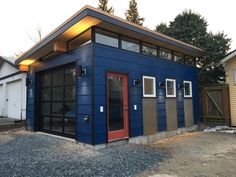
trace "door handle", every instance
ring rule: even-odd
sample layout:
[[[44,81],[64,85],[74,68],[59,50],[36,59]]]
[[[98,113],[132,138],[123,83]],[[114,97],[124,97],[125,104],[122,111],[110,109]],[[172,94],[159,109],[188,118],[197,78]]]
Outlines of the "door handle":
[[[128,108],[129,107],[125,106],[124,105],[123,110],[128,110]]]

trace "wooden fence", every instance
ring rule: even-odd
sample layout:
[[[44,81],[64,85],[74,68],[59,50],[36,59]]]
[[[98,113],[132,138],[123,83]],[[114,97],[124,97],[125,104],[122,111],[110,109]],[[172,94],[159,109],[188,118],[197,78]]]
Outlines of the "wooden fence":
[[[229,94],[229,88],[227,84],[223,84],[219,85],[209,85],[201,87],[200,88],[200,100],[201,116],[202,120],[207,124],[226,125],[230,125],[230,113]]]

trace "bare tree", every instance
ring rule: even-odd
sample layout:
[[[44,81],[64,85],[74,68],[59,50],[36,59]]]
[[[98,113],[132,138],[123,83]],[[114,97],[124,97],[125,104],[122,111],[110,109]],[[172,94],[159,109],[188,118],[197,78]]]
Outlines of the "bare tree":
[[[40,25],[38,25],[35,31],[36,31],[35,34],[29,34],[27,33],[30,40],[34,42],[35,43],[39,43],[37,42],[41,41],[42,37],[42,29]]]

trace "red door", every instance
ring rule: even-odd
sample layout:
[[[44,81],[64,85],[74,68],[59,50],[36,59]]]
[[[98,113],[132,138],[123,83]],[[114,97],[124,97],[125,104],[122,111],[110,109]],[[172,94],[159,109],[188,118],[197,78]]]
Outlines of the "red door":
[[[107,76],[107,115],[108,135],[108,142],[119,139],[128,137],[128,80],[127,75],[115,73],[108,73]]]

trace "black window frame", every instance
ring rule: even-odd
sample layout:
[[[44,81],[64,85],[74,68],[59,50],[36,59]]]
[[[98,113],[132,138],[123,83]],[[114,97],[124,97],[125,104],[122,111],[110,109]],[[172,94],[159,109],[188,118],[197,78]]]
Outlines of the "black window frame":
[[[77,115],[77,111],[76,107],[77,103],[76,94],[77,89],[76,84],[77,82],[76,73],[75,73],[74,78],[75,79],[73,83],[66,83],[65,80],[66,70],[69,69],[74,69],[74,73],[76,70],[76,66],[75,62],[68,64],[57,67],[47,70],[38,72],[37,75],[39,75],[38,79],[39,79],[38,85],[37,87],[39,95],[37,99],[38,111],[37,117],[39,125],[38,126],[39,130],[46,132],[63,136],[71,138],[76,138],[77,126],[77,118],[76,120]],[[53,72],[59,70],[63,70],[63,77],[64,81],[63,84],[58,85],[54,85],[52,84],[53,80],[52,78]],[[73,119],[74,122],[75,120],[74,129],[75,127],[75,132],[71,133],[65,132],[65,119]],[[52,126],[52,122],[53,118],[60,118],[62,122],[62,131],[57,131],[53,130]],[[63,99],[54,100],[52,97],[53,97],[53,93],[52,93],[54,88],[61,88],[59,87],[63,87]],[[68,103],[73,103],[75,106],[74,115],[70,116],[65,114],[65,105]],[[52,105],[56,103],[62,103],[63,107],[62,114],[53,114],[52,109]],[[65,96],[66,87],[74,87],[75,91],[75,96],[71,99],[66,99]],[[41,83],[41,79],[43,74],[49,74],[51,79],[50,80],[51,84],[44,87]],[[42,100],[41,96],[43,88],[44,89],[50,89],[50,99],[46,100]],[[41,108],[43,103],[50,104],[50,112],[48,115],[46,112],[46,114],[42,112]],[[44,117],[48,117],[50,121],[49,124],[49,129],[45,129],[44,126]]]

